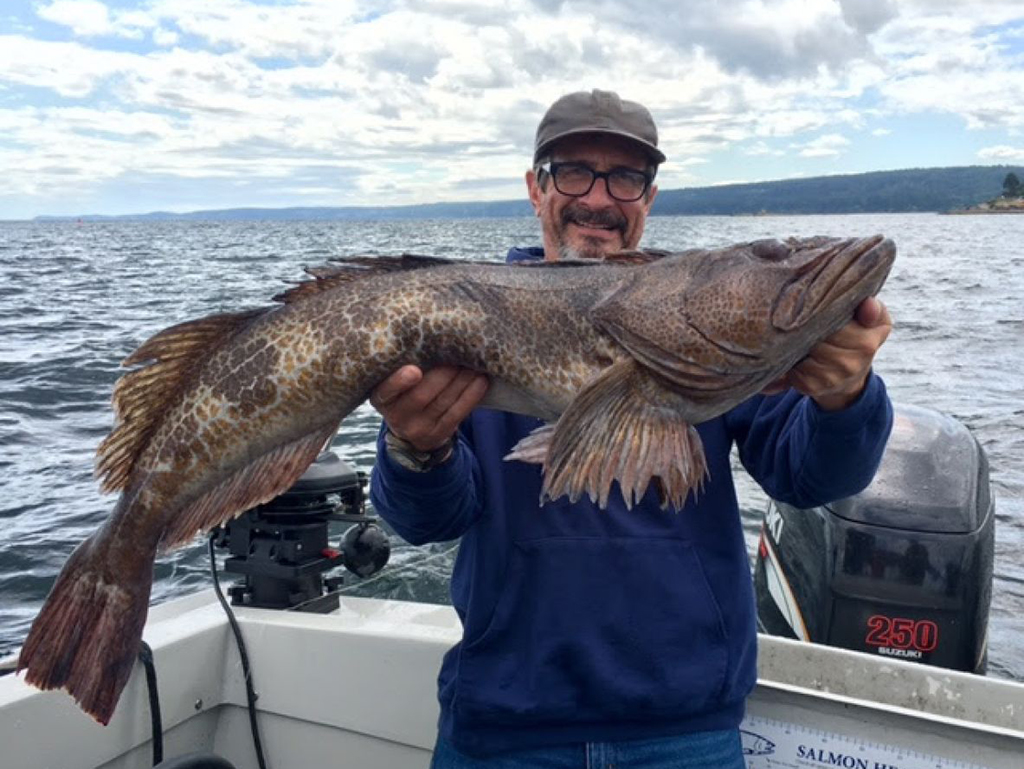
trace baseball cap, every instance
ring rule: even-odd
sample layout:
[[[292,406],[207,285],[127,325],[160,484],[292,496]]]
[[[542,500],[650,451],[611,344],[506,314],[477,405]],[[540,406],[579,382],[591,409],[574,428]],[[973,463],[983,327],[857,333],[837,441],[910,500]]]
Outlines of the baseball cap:
[[[617,135],[639,144],[655,163],[663,163],[667,158],[657,147],[657,129],[650,113],[642,104],[622,99],[614,92],[595,89],[589,92],[584,91],[567,94],[555,101],[544,115],[537,129],[535,144],[534,162],[539,161],[555,142],[572,135],[593,133]]]

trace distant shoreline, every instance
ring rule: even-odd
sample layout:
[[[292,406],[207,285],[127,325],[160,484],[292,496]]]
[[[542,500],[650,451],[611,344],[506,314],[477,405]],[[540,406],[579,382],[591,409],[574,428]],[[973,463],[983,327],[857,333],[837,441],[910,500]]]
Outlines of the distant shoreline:
[[[945,213],[955,215],[993,215],[1016,214],[1024,214],[1024,198],[997,198],[977,205],[965,208],[951,210]]]
[[[841,215],[898,213],[1003,213],[1003,208],[1015,200],[995,198],[1009,172],[1024,178],[1024,166],[966,166],[899,170],[674,189],[660,189],[651,209],[651,216],[748,216]],[[160,211],[115,215],[89,214],[36,216],[30,221],[254,221],[258,220],[375,221],[494,218],[533,216],[533,209],[524,197],[510,200],[443,202],[389,206],[310,206],[266,207],[250,206],[182,212]],[[1019,199],[1019,212],[1024,212],[1024,199]]]
[[[1024,208],[1016,208],[1014,209],[963,209],[940,212],[946,215],[1005,215],[1024,214]]]

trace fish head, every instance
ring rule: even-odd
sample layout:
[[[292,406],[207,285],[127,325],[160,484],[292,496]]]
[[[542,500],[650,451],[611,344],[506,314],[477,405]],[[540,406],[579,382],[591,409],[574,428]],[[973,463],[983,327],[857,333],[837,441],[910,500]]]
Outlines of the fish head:
[[[852,319],[856,306],[881,288],[896,256],[893,242],[879,235],[861,239],[820,237],[784,240],[763,240],[716,250],[692,250],[669,256],[638,270],[632,283],[594,309],[594,320],[640,361],[676,386],[703,401],[739,402],[788,370],[818,342]]]
[[[817,336],[823,328],[833,328],[837,322],[850,319],[856,306],[864,299],[877,293],[887,276],[895,257],[893,242],[878,235],[867,238],[847,239],[818,237],[783,241],[764,240],[707,254],[688,274],[688,278],[676,305],[681,313],[712,339],[752,352],[770,350],[773,345],[792,345],[789,335]]]

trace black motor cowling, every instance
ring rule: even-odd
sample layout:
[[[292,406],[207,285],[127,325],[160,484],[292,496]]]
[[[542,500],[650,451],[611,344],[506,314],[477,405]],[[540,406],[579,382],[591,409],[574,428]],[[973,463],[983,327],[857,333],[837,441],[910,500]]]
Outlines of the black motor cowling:
[[[755,581],[760,629],[767,633],[966,671],[984,672],[994,550],[994,505],[985,453],[964,425],[949,417],[924,408],[896,405],[893,430],[880,467],[871,485],[859,495],[805,511],[771,500],[762,527],[755,568]]]
[[[388,538],[374,518],[365,512],[365,476],[328,450],[321,453],[294,485],[276,498],[247,512],[225,525],[214,542],[231,553],[224,563],[225,571],[244,575],[244,581],[231,587],[228,591],[235,605],[323,612],[333,611],[339,604],[337,594],[330,592],[341,585],[341,578],[324,578],[324,573],[341,565],[360,577],[370,576],[385,566],[391,553]],[[337,548],[329,544],[329,524],[333,522],[353,524],[341,536]]]

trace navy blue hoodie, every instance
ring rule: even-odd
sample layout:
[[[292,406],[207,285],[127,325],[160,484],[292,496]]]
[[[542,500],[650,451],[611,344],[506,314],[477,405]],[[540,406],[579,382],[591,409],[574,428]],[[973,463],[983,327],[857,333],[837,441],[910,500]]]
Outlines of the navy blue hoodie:
[[[539,507],[540,467],[502,459],[517,442],[542,423],[538,419],[480,408],[461,425],[453,459],[427,473],[415,473],[390,460],[380,440],[370,496],[377,511],[406,541],[417,544],[462,538],[451,581],[452,602],[463,624],[463,639],[445,655],[439,678],[440,734],[472,756],[572,742],[639,739],[738,726],[756,677],[755,607],[748,559],[728,457],[734,442],[744,467],[771,497],[805,508],[860,492],[876,471],[892,424],[892,409],[881,380],[872,373],[862,397],[842,412],[825,412],[793,390],[773,397],[755,396],[724,415],[698,426],[710,473],[702,493],[679,510],[662,511],[652,489],[632,511],[626,509],[616,487],[606,510],[599,510],[586,498],[572,505],[564,497]],[[541,249],[512,250],[508,261],[539,258]]]

